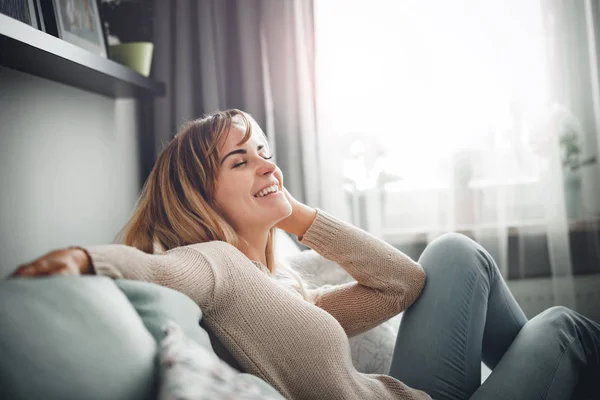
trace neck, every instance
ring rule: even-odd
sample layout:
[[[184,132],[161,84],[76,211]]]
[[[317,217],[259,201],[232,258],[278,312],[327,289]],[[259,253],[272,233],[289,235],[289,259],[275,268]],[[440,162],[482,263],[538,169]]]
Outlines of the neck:
[[[260,262],[267,267],[266,253],[266,249],[268,237],[268,231],[264,232],[246,232],[238,232],[238,234],[243,240],[242,248],[242,252],[251,260]]]

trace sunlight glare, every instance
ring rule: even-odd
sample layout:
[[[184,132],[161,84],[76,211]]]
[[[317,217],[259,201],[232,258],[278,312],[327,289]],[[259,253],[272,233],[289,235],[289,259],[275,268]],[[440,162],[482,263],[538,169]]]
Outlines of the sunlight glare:
[[[484,2],[472,0],[435,1],[399,0],[320,0],[315,6],[318,106],[321,120],[331,133],[339,136],[359,132],[390,151],[393,162],[385,164],[392,172],[411,180],[434,179],[441,173],[433,160],[443,160],[464,149],[480,149],[489,146],[494,134],[511,125],[511,107],[517,106],[524,114],[535,114],[546,99],[543,42],[539,3],[519,0]]]

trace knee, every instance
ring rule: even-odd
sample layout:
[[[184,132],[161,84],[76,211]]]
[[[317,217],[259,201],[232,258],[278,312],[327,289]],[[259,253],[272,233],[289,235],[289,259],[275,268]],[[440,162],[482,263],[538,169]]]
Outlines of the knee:
[[[425,252],[434,253],[446,259],[471,259],[476,252],[479,245],[474,241],[468,237],[462,234],[452,232],[450,233],[446,233],[440,236],[433,241],[426,247]]]
[[[566,307],[562,306],[554,306],[549,308],[544,311],[539,315],[540,319],[549,324],[558,325],[563,326],[570,323],[574,320],[576,316],[574,311]]]
[[[453,232],[449,232],[443,234],[432,241],[431,246],[439,246],[453,248],[463,248],[468,250],[472,250],[472,249],[477,243],[465,235],[459,233]]]
[[[421,257],[420,261],[425,268],[427,266],[435,268],[455,268],[459,269],[470,268],[475,268],[484,269],[484,273],[488,274],[488,261],[485,256],[487,254],[479,244],[465,235],[457,233],[445,233],[430,243],[426,248]],[[428,262],[423,259],[427,258]]]
[[[544,325],[546,329],[551,328],[554,330],[558,330],[570,333],[572,335],[576,334],[579,317],[575,311],[563,306],[555,306],[546,310],[540,314],[535,318],[539,319],[539,323]]]

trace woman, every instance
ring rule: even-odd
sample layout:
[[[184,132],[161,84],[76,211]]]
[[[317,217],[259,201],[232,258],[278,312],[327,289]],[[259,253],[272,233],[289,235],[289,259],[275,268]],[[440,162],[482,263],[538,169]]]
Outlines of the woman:
[[[289,399],[431,399],[499,398],[506,399],[569,399],[599,377],[600,326],[565,308],[554,308],[528,322],[507,288],[491,256],[475,242],[456,234],[446,235],[430,244],[417,264],[392,246],[357,228],[295,200],[284,187],[281,172],[272,161],[264,133],[252,118],[239,110],[228,110],[190,123],[173,139],[157,159],[134,213],[122,232],[124,245],[108,245],[56,250],[16,270],[15,276],[92,273],[154,282],[185,293],[202,308],[206,323],[246,371],[263,378]],[[309,290],[293,272],[287,270],[288,281],[276,279],[273,249],[274,226],[298,236],[300,242],[341,265],[357,282]],[[368,330],[411,306],[404,315],[397,341],[390,376],[359,374],[352,365],[347,337]],[[480,363],[482,359],[495,371],[480,388]]]

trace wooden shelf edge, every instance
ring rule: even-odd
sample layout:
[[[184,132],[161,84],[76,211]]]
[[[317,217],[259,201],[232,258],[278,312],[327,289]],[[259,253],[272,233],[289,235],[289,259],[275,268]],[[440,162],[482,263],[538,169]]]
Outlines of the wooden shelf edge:
[[[0,14],[0,65],[23,72],[114,98],[128,98],[142,95],[162,96],[165,92],[165,84],[145,77],[138,73],[116,62],[98,55],[41,31],[13,18]]]

